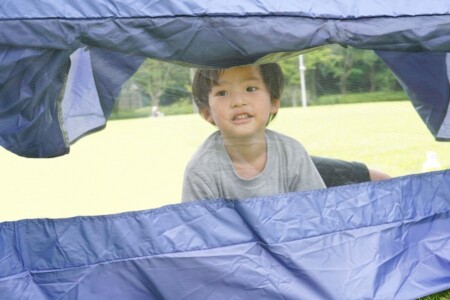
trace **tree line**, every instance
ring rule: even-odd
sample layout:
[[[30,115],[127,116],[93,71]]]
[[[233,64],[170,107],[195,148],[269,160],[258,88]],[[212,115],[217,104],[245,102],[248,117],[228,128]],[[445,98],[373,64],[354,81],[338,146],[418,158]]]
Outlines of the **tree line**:
[[[401,88],[394,76],[383,62],[375,55],[373,51],[356,49],[350,47],[345,48],[335,44],[317,49],[303,54],[303,60],[306,68],[305,77],[307,96],[310,105],[319,104],[321,97],[329,95],[342,95],[358,93],[389,92],[399,92]],[[194,70],[183,66],[154,60],[147,59],[136,73],[123,88],[116,110],[125,109],[134,109],[145,106],[153,106],[160,107],[169,106],[179,102],[191,103],[191,83]],[[301,102],[299,65],[299,55],[279,61],[285,75],[285,90],[282,100],[282,106],[298,106]]]
[[[373,51],[357,49],[349,47],[345,48],[338,45],[333,45],[314,50],[304,54],[305,78],[308,101],[312,104],[323,96],[332,95],[346,95],[350,93],[396,92],[401,91],[401,87],[392,73],[389,69]],[[285,106],[291,105],[296,107],[300,102],[300,93],[299,60],[297,56],[280,62],[285,74],[286,82],[286,87],[284,101]]]

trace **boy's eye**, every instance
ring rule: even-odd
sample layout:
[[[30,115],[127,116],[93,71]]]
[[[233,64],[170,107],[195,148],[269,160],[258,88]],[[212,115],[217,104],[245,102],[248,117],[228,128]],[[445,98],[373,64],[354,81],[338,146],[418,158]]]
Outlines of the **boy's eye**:
[[[228,94],[227,91],[223,90],[219,91],[214,95],[219,96],[226,96]]]
[[[248,92],[253,92],[257,90],[257,88],[255,87],[250,86],[252,87],[247,87],[246,90]]]

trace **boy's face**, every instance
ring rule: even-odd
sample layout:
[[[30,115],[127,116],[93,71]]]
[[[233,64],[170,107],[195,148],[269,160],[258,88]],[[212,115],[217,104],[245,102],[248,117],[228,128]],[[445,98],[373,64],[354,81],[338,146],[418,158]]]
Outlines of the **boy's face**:
[[[218,85],[213,85],[212,89],[208,96],[209,108],[204,109],[202,113],[206,120],[216,125],[220,131],[223,138],[263,138],[265,128],[271,114],[277,113],[280,103],[279,99],[272,99],[260,73],[259,67],[255,66],[240,66],[224,70],[218,80]]]

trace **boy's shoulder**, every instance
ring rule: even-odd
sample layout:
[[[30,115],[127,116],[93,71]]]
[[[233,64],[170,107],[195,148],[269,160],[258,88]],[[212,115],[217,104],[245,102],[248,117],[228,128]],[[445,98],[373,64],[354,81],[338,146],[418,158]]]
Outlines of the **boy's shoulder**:
[[[297,161],[302,159],[305,157],[309,156],[304,146],[297,140],[289,136],[285,135],[281,133],[266,129],[266,135],[267,143],[270,144],[271,154],[276,153],[280,155],[289,161]]]
[[[190,160],[187,166],[188,169],[193,169],[210,168],[217,163],[218,160],[222,158],[224,149],[220,136],[220,132],[216,131],[209,136],[200,146],[193,155]]]
[[[203,154],[206,152],[210,152],[212,151],[214,152],[222,149],[223,145],[222,140],[220,135],[220,131],[216,131],[206,138],[196,151],[194,155],[195,156]]]
[[[303,148],[303,145],[297,140],[291,137],[281,133],[272,130],[266,129],[266,135],[268,142],[277,142],[281,144],[282,145],[292,145],[299,146]]]

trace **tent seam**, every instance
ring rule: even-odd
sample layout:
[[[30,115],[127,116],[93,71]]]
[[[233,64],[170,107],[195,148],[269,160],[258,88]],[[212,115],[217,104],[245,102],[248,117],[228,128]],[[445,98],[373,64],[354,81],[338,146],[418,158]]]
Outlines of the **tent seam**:
[[[202,251],[218,249],[226,247],[230,247],[240,245],[249,244],[253,244],[257,243],[268,246],[275,246],[293,242],[312,238],[316,238],[320,236],[327,236],[329,235],[347,231],[343,229],[344,230],[340,230],[323,234],[312,235],[304,238],[299,239],[295,239],[278,243],[262,243],[258,240],[254,240],[241,243],[231,244],[211,247],[195,249],[175,251],[141,256],[135,256],[126,258],[106,260],[100,261],[93,263],[70,267],[66,267],[46,269],[26,269],[26,271],[14,274],[11,274],[4,278],[27,272],[42,273],[56,271],[63,271],[73,269],[83,268],[93,266],[100,264],[105,264],[128,261],[138,259],[154,258],[155,257],[174,254],[181,253],[186,253],[198,251]],[[416,223],[426,218],[432,217],[439,214],[446,213],[450,212],[449,210],[442,212],[438,212],[428,216],[424,216],[416,219],[416,218],[405,219],[384,223],[383,224],[386,225],[402,222],[403,223]],[[377,224],[351,229],[354,230],[359,229],[368,228],[381,225],[381,224]]]
[[[387,19],[406,18],[450,16],[450,12],[445,13],[437,14],[404,15],[397,15],[393,16],[389,15],[365,16],[340,18],[339,17],[315,16],[310,16],[295,14],[249,14],[245,15],[227,14],[210,14],[188,15],[181,14],[175,15],[147,16],[116,16],[88,17],[39,17],[25,18],[21,17],[15,18],[0,18],[0,22],[5,21],[30,21],[51,20],[86,21],[112,19],[116,20],[135,19],[143,19],[186,18],[251,18],[255,17],[260,18],[267,18],[290,17],[295,18],[318,19],[340,21],[365,20],[368,19],[389,18]]]

